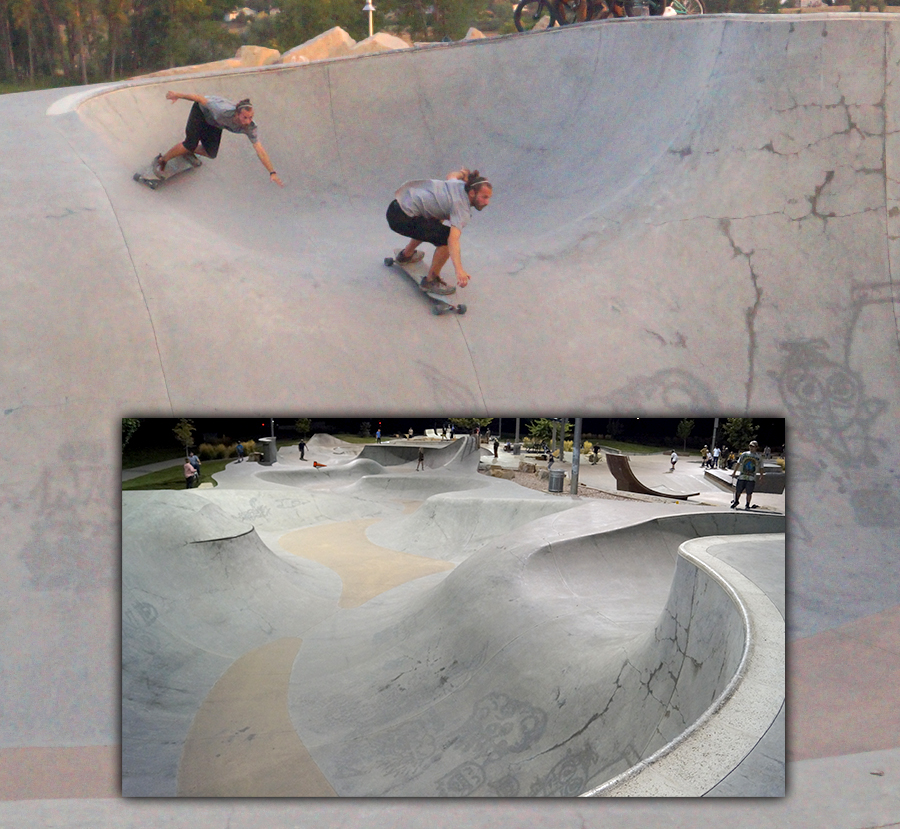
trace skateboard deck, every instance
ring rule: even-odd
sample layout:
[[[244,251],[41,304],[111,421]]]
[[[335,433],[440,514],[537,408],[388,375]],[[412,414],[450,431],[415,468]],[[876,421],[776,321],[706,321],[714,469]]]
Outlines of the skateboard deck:
[[[451,298],[454,295],[445,295],[433,293],[422,287],[421,282],[428,274],[428,267],[423,260],[411,263],[400,263],[396,258],[403,249],[395,249],[393,257],[388,257],[384,259],[385,266],[395,266],[411,280],[419,290],[431,300],[432,305],[431,309],[433,314],[438,315],[453,311],[460,315],[465,314],[467,309],[464,304],[454,303]]]
[[[133,175],[133,179],[155,189],[161,184],[171,178],[181,173],[202,165],[202,161],[192,154],[176,157],[167,162],[165,170],[161,172],[156,168],[156,158],[141,171]]]

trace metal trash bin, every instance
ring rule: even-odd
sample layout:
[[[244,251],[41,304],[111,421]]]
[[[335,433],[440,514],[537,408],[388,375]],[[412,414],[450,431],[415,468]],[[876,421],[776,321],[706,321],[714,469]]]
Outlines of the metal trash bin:
[[[549,475],[549,480],[548,491],[551,492],[562,493],[564,488],[565,474],[565,470],[550,470]]]
[[[263,449],[261,458],[259,462],[264,465],[269,465],[274,464],[277,460],[277,447],[276,438],[272,437],[263,437],[259,441]]]
[[[520,443],[517,443],[513,444],[513,456],[517,456],[521,454],[521,450],[522,444]]]

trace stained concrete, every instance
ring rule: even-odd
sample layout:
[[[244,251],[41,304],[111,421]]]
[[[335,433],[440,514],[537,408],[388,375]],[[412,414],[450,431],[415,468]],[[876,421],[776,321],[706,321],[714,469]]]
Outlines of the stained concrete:
[[[116,103],[103,124],[67,110],[74,94],[114,91],[106,86],[2,96],[2,211],[5,233],[3,404],[5,565],[2,791],[21,792],[19,757],[43,757],[28,767],[30,800],[1,806],[10,824],[119,825],[132,819],[131,805],[94,799],[118,790],[118,765],[97,762],[119,743],[119,539],[117,419],[125,414],[294,412],[298,399],[348,414],[372,410],[430,417],[436,411],[565,410],[600,416],[783,413],[789,417],[791,532],[789,637],[804,642],[804,663],[839,711],[847,687],[859,711],[888,711],[872,660],[847,673],[826,634],[849,625],[876,628],[899,602],[894,568],[900,503],[896,497],[897,337],[893,267],[896,257],[896,21],[880,15],[787,15],[634,21],[425,50],[397,56],[344,61],[311,71],[301,96],[280,72],[235,73],[209,79],[210,91],[257,96],[263,139],[290,176],[283,192],[270,185],[246,143],[227,135],[217,162],[157,193],[139,189],[129,174],[181,132],[185,113],[164,108],[162,83],[144,93],[152,109]],[[788,798],[779,810],[729,806],[616,812],[617,826],[645,826],[649,816],[678,825],[859,827],[897,822],[900,808],[890,772],[898,762],[878,723],[835,722],[806,683],[793,695],[809,726],[789,737],[799,750]],[[442,173],[462,162],[480,164],[499,185],[492,205],[466,230],[463,255],[472,274],[466,318],[422,321],[419,299],[379,264],[392,240],[383,223],[383,205],[403,178]],[[194,827],[224,825],[226,817],[213,806],[175,812],[158,803],[153,814]],[[592,826],[602,819],[592,812],[528,809],[504,817]],[[403,817],[409,824],[466,826],[473,815],[426,809]],[[297,825],[296,809],[254,808],[268,826]],[[384,813],[356,806],[348,822],[384,825]],[[465,90],[466,127],[450,105]],[[870,776],[867,764],[876,749],[885,777]],[[80,750],[79,776],[63,774]],[[827,748],[806,735],[827,733]],[[279,100],[292,104],[282,121]]]

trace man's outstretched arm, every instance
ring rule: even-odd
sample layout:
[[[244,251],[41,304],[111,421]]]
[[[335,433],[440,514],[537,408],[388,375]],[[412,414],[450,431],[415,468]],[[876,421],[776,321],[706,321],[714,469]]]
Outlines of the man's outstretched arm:
[[[283,188],[284,185],[274,168],[266,151],[261,142],[257,141],[253,146],[260,160],[270,175],[270,179]]]

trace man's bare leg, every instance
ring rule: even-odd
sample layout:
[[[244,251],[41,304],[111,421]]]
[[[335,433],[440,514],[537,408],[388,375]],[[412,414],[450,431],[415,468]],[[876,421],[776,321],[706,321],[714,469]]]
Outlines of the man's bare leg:
[[[443,267],[449,258],[449,245],[444,245],[436,248],[433,257],[431,266],[429,270],[428,277],[429,281],[435,280],[442,281],[440,274]]]
[[[210,157],[201,144],[193,151],[186,148],[182,142],[174,146],[166,153],[161,157],[159,166],[161,170],[164,170],[167,162],[173,158],[190,154],[201,155],[205,157]]]
[[[404,249],[401,254],[402,258],[407,259],[411,257],[418,247],[418,246],[423,243],[419,240],[411,239]]]

